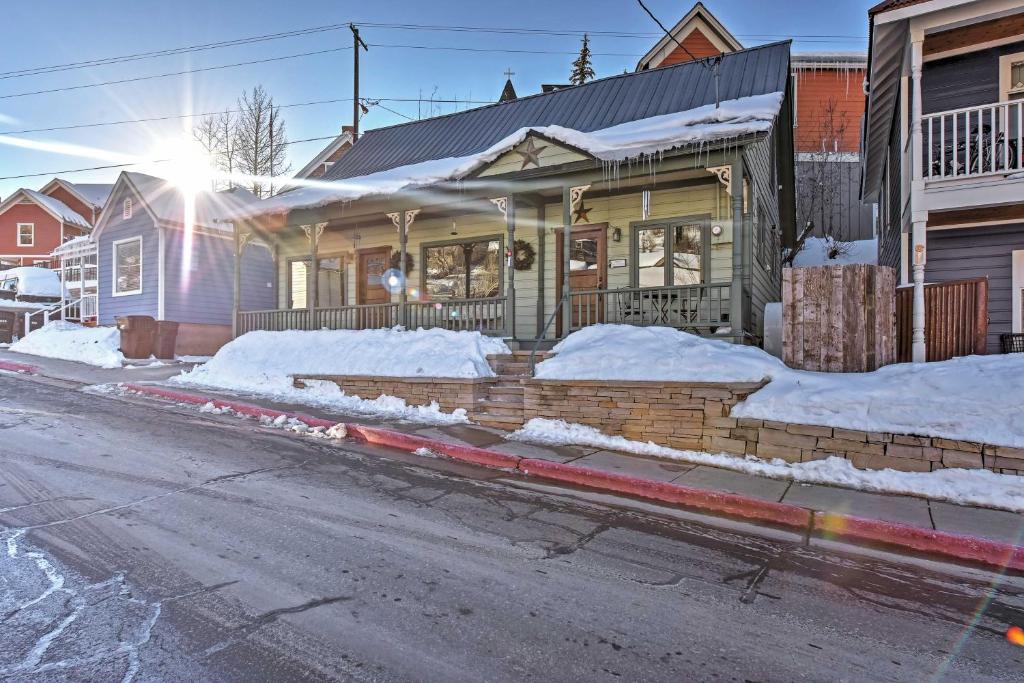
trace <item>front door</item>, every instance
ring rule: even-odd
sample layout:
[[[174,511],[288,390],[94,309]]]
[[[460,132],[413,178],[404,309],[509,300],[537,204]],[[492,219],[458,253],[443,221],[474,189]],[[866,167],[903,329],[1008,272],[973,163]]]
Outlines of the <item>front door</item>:
[[[358,251],[357,272],[357,305],[375,305],[390,304],[392,295],[384,282],[384,276],[390,265],[391,247],[380,247]],[[359,325],[362,329],[389,327],[392,323],[389,309],[377,308],[369,308],[361,310]]]
[[[572,293],[605,289],[607,285],[607,224],[592,226],[576,226],[572,228],[571,241],[569,284]],[[582,294],[570,297],[572,312],[572,329],[579,329],[588,325],[604,322],[606,296],[598,294]],[[564,280],[563,269],[563,238],[560,232],[556,248],[558,293],[560,301]],[[562,322],[559,318],[559,334],[562,334]]]

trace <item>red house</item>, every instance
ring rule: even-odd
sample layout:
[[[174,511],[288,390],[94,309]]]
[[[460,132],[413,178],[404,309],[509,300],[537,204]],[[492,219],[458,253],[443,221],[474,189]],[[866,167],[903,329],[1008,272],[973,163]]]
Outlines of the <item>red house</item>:
[[[7,197],[0,205],[0,269],[21,266],[39,265],[50,266],[50,253],[64,242],[90,232],[113,185],[72,183],[56,178],[38,191],[22,188]]]

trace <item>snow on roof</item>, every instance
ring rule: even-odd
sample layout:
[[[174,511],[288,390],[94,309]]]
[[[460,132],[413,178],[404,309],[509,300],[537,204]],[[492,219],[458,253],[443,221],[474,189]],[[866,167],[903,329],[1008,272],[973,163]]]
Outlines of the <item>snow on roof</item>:
[[[24,296],[53,297],[58,298],[62,296],[62,288],[59,276],[56,272],[45,268],[32,266],[28,267],[18,267],[0,271],[0,280],[17,280],[17,294]]]
[[[68,256],[84,254],[94,251],[96,247],[91,234],[85,234],[66,241],[54,249],[51,256]]]
[[[86,219],[59,200],[36,191],[22,188],[24,194],[56,216],[60,221],[88,229],[92,227]]]
[[[810,237],[805,241],[803,249],[796,255],[793,261],[793,267],[809,267],[829,265],[866,264],[877,265],[878,255],[878,246],[877,239],[872,239],[837,243],[830,238],[824,238]],[[830,258],[829,254],[833,249],[837,252],[835,256]]]
[[[72,183],[68,182],[68,184],[79,194],[94,206],[101,209],[105,204],[114,186],[115,185],[107,183],[103,184],[99,183]]]
[[[341,201],[351,201],[367,196],[393,194],[405,189],[465,178],[473,172],[490,163],[522,142],[532,133],[575,147],[607,163],[654,156],[675,149],[735,138],[769,130],[778,114],[783,97],[781,91],[767,94],[722,101],[718,109],[712,104],[685,111],[636,120],[592,132],[583,132],[556,125],[524,127],[479,153],[466,156],[436,159],[342,180],[324,181],[273,197],[245,208],[233,217],[241,218],[305,208],[313,208]]]
[[[143,200],[159,221],[183,225],[185,210],[185,197],[181,190],[168,180],[136,172],[124,172],[123,174],[140,194]],[[242,211],[249,205],[258,202],[258,198],[243,187],[218,192],[202,191],[195,194],[195,224],[213,230],[229,231],[231,227],[222,221],[232,215]]]

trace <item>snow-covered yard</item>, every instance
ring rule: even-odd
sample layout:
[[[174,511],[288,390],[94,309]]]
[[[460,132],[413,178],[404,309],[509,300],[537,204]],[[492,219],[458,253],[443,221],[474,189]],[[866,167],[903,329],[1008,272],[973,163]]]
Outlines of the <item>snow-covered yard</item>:
[[[307,382],[308,389],[296,389],[293,385],[293,375],[363,375],[367,376],[473,378],[493,376],[486,355],[511,353],[503,341],[472,332],[455,332],[437,329],[408,331],[396,328],[358,331],[315,331],[251,332],[227,344],[208,362],[172,379],[177,384],[209,387],[247,393],[349,413],[433,423],[463,423],[468,421],[464,411],[447,414],[441,412],[436,405],[424,407],[410,406],[398,397],[385,396],[370,401],[344,394],[333,382]]]
[[[770,380],[769,384],[732,409],[733,416],[873,431],[933,436],[1024,448],[1024,423],[1016,400],[1024,386],[1024,354],[966,357],[937,363],[892,365],[871,373],[818,373],[790,369],[774,357],[754,347],[742,347],[665,328],[640,328],[616,325],[596,325],[575,333],[554,347],[555,355],[536,366],[538,379],[584,379],[729,382]]]
[[[670,459],[742,472],[754,475],[803,483],[825,484],[881,493],[912,495],[955,503],[1024,512],[1024,487],[1019,476],[998,474],[984,469],[946,469],[925,473],[858,469],[848,460],[836,457],[815,461],[791,464],[779,459],[765,460],[750,455],[744,458],[731,455],[678,450],[648,442],[632,441],[620,436],[609,436],[590,426],[540,418],[536,418],[527,423],[523,428],[509,435],[508,439],[552,446],[580,445]]]
[[[19,353],[79,362],[105,368],[120,368],[124,361],[124,355],[119,351],[120,333],[115,327],[86,327],[65,321],[54,321],[30,333],[10,346],[10,350]]]

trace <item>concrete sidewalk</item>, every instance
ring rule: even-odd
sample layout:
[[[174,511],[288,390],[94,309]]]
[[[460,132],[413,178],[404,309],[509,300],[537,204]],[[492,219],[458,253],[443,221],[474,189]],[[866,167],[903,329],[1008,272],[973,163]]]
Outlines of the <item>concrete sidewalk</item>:
[[[1016,545],[1024,543],[1024,515],[1004,511],[963,506],[911,496],[871,493],[838,487],[777,480],[736,471],[589,447],[569,446],[550,447],[506,440],[507,432],[477,425],[428,426],[404,422],[386,421],[367,416],[337,413],[304,405],[276,402],[257,396],[188,387],[185,391],[228,400],[242,401],[288,413],[299,413],[331,421],[351,421],[448,443],[481,448],[509,455],[561,463],[657,482],[663,482],[840,514],[869,518],[948,533],[968,535]],[[0,349],[0,359],[36,366],[40,375],[87,384],[132,382],[161,384],[191,365],[186,364],[105,370],[77,363],[24,355]]]

